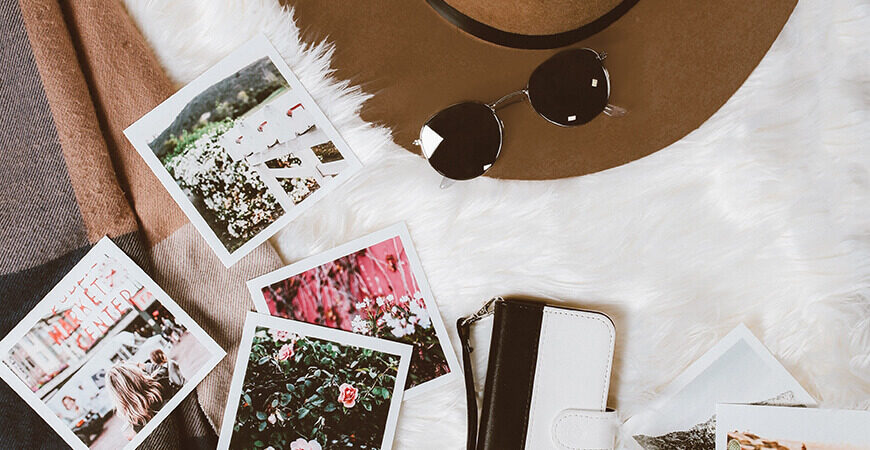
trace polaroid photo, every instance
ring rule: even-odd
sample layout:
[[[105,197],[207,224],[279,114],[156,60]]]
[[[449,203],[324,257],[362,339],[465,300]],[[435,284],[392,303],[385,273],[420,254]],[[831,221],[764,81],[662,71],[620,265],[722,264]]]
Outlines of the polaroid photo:
[[[246,319],[218,444],[219,449],[269,448],[318,450],[340,448],[391,449],[412,351],[412,346],[286,319],[250,312]]]
[[[0,376],[74,449],[132,449],[138,446],[203,379],[225,355],[224,351],[149,277],[108,238],[102,238],[75,266],[0,343]]]
[[[407,228],[403,222],[394,225],[249,281],[248,286],[258,312],[413,345],[414,349],[408,377],[406,398],[411,398],[443,385],[461,371]]]
[[[716,450],[754,450],[769,449],[792,450],[851,450],[870,449],[870,411],[862,410],[843,410],[728,404],[718,404],[717,411]]]
[[[651,450],[679,448],[688,450],[697,449],[710,450],[715,445],[716,407],[717,403],[761,403],[779,405],[816,405],[815,401],[747,328],[742,323],[733,330],[690,366],[670,384],[648,410],[629,419],[623,426],[623,434],[632,437],[634,442],[626,442],[629,446]]]
[[[223,263],[229,267],[266,240],[362,167],[360,162],[266,37],[261,35],[243,45],[126,129],[127,137]]]

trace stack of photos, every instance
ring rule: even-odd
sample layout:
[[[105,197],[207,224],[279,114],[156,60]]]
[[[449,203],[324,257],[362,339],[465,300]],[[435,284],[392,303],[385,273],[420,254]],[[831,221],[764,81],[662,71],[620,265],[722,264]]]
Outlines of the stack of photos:
[[[226,353],[125,254],[107,238],[103,238],[0,343],[0,376],[75,449],[131,449],[140,444],[223,358]]]
[[[226,266],[232,265],[361,168],[359,161],[269,41],[261,35],[240,47],[125,130],[125,134],[181,208]]]
[[[667,450],[677,448],[688,450],[708,450],[714,448],[717,428],[716,405],[720,403],[756,403],[772,405],[816,405],[815,401],[748,329],[740,324],[700,358],[691,365],[664,390],[657,401],[646,411],[631,417],[623,426],[624,432],[633,437],[633,441],[626,444],[631,448],[642,448],[646,450]]]
[[[410,346],[356,334],[250,312],[246,320],[218,445],[219,449],[253,449],[320,450],[355,448],[363,450],[391,448],[412,350]]]
[[[721,404],[716,407],[719,423],[717,427],[716,450],[758,450],[767,449],[790,450],[858,450],[870,448],[870,411],[862,410],[842,410],[727,404]]]
[[[457,361],[421,266],[404,222],[390,227],[249,281],[248,286],[258,312],[412,345],[413,350],[407,384],[409,398],[442,385],[459,372]]]

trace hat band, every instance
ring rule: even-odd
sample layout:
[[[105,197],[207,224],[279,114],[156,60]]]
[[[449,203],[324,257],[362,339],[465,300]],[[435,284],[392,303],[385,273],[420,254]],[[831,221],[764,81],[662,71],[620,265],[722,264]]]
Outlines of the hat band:
[[[602,16],[591,22],[574,29],[553,34],[537,35],[532,35],[510,32],[498,29],[478,21],[466,15],[450,5],[444,0],[426,0],[428,4],[444,18],[451,23],[469,34],[498,45],[521,49],[552,49],[566,46],[577,42],[601,31],[625,14],[639,0],[625,0]]]

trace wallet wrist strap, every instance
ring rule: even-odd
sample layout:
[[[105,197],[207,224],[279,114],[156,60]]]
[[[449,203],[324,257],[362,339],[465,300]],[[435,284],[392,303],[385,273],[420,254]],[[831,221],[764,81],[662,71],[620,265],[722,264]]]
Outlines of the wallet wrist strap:
[[[471,325],[479,320],[492,314],[494,309],[494,305],[496,301],[501,301],[500,296],[489,300],[480,310],[470,316],[462,317],[457,320],[457,330],[462,349],[463,368],[467,401],[467,450],[474,450],[476,445],[478,426],[478,414],[476,392],[473,373],[473,366],[471,358],[471,354],[473,350],[470,343],[470,333]]]
[[[463,323],[464,318],[460,318],[457,322],[457,327],[462,349],[463,368],[465,380],[465,386],[467,401],[467,450],[474,450],[476,446],[476,439],[478,424],[478,415],[476,394],[471,357],[471,353],[473,350],[470,345],[470,329],[471,323]]]

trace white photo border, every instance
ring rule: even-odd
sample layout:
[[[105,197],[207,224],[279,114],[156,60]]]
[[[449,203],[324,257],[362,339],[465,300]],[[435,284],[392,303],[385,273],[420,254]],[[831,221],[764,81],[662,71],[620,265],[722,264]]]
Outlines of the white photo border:
[[[161,183],[226,267],[233,265],[343,183],[364,166],[329,119],[265,35],[261,33],[236,49],[123,131],[125,135]],[[190,99],[185,95],[191,92],[197,94],[263,56],[267,56],[285,79],[293,91],[314,107],[310,109],[317,126],[323,129],[347,162],[347,167],[326,185],[322,186],[288,211],[284,202],[279,203],[285,210],[283,215],[233,252],[229,252],[218,237],[148,145],[149,137],[153,131],[151,123],[165,111],[183,108]],[[269,190],[277,199],[286,198],[285,191],[275,192],[272,185]]]
[[[426,301],[426,307],[438,338],[439,344],[446,358],[450,372],[408,389],[405,393],[405,399],[411,399],[444,386],[463,373],[451,343],[441,315],[405,222],[400,222],[377,231],[281,268],[248,281],[247,284],[257,312],[268,315],[270,312],[262,293],[262,288],[286,279],[389,239],[399,237],[408,257],[412,271]]]
[[[815,406],[816,402],[813,398],[793,377],[772,354],[744,324],[740,323],[723,338],[694,362],[659,394],[656,405],[662,405],[666,403],[715,362],[727,351],[742,340],[762,359],[768,364],[765,369],[780,371],[787,375],[793,384],[790,388],[796,396],[796,400],[803,401],[809,406]]]
[[[223,419],[221,424],[217,449],[222,450],[228,449],[231,441],[235,420],[239,409],[238,400],[241,395],[254,336],[257,327],[265,327],[289,331],[307,337],[325,340],[343,345],[359,347],[399,356],[400,361],[392,394],[383,438],[380,450],[390,450],[394,439],[399,411],[401,405],[413,347],[410,345],[361,335],[350,332],[254,312],[248,312],[245,321]]]
[[[184,385],[135,436],[123,449],[128,450],[134,449],[143,442],[170,413],[186,398],[226,355],[225,351],[163,290],[127,255],[109,237],[103,237],[0,342],[0,357],[5,358],[13,347],[31,330],[34,324],[49,313],[57,300],[62,297],[68,284],[80,278],[91,268],[92,264],[107,255],[121,263],[131,276],[155,296],[156,300],[172,314],[176,320],[187,328],[212,355],[196,374],[190,376]],[[60,418],[40,399],[30,389],[5,363],[0,363],[0,377],[41,417],[74,449],[89,449]]]
[[[870,410],[850,410],[732,404],[719,403],[716,408],[717,421],[716,434],[716,450],[727,450],[727,433],[735,427],[752,427],[751,431],[766,438],[774,439],[812,441],[817,444],[833,444],[850,445],[856,448],[867,448],[870,444]],[[771,435],[780,433],[789,435]]]
[[[791,385],[787,388],[794,393],[796,401],[812,406],[817,404],[815,400],[745,325],[740,323],[712,347],[696,360],[670,383],[665,388],[648,407],[638,414],[631,417],[623,424],[622,431],[627,437],[628,445],[634,448],[640,448],[631,436],[639,433],[643,433],[642,429],[649,424],[650,418],[656,415],[669,404],[672,399],[738,343],[742,341],[761,359],[767,364],[763,370],[774,371],[782,375],[784,380]],[[714,410],[717,405],[710,405]]]

